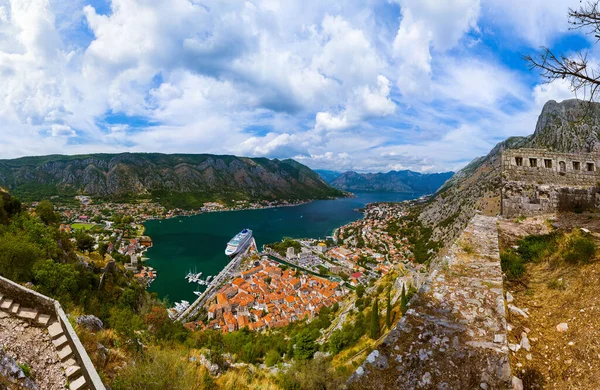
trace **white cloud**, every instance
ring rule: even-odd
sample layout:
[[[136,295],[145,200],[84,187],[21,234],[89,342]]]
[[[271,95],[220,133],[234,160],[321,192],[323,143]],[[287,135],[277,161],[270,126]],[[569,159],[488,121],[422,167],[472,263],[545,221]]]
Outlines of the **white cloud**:
[[[448,1],[426,0],[397,0],[402,8],[402,19],[393,46],[393,52],[398,64],[398,85],[403,95],[429,97],[432,72],[432,49],[440,52],[444,52],[454,47],[467,31],[477,28],[480,0],[456,0]]]
[[[51,126],[51,132],[52,136],[57,137],[72,137],[76,135],[76,132],[70,127],[65,125],[55,124]]]
[[[574,98],[575,96],[569,84],[568,80],[558,79],[550,83],[535,85],[533,92],[533,96],[536,106],[541,108],[547,101],[552,100],[559,102],[565,100]]]

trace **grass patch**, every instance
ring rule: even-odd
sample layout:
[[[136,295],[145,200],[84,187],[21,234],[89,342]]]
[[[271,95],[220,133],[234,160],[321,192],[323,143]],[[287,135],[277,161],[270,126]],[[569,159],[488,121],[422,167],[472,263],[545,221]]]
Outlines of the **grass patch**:
[[[30,366],[25,363],[17,363],[20,368],[23,372],[25,376],[29,378],[31,375],[31,370]]]
[[[86,231],[91,229],[96,225],[92,223],[75,223],[71,225],[71,228],[77,230],[86,230]]]
[[[592,236],[584,233],[580,229],[575,229],[569,233],[554,232],[543,235],[536,235],[528,236],[519,241],[516,249],[510,249],[501,253],[501,267],[508,280],[515,281],[520,279],[525,274],[525,264],[531,262],[538,263],[536,262],[547,261],[552,269],[566,263],[572,265],[585,264],[589,263],[597,257],[598,250],[597,245]],[[553,287],[548,288],[560,289],[558,282],[552,283]]]
[[[566,288],[563,278],[553,278],[547,283],[547,287],[550,289],[557,290],[565,290]]]
[[[507,279],[512,281],[517,280],[521,278],[525,272],[524,262],[521,256],[511,250],[512,251],[507,251],[501,254],[500,258],[501,260],[501,267],[507,278]]]
[[[469,254],[473,254],[474,252],[474,247],[472,243],[462,240],[464,241],[460,241],[459,244],[460,248],[466,253]]]
[[[577,264],[581,263],[586,264],[592,261],[596,257],[597,251],[597,245],[589,235],[584,235],[580,230],[574,230],[568,238],[565,244],[563,257],[565,262],[572,264]]]

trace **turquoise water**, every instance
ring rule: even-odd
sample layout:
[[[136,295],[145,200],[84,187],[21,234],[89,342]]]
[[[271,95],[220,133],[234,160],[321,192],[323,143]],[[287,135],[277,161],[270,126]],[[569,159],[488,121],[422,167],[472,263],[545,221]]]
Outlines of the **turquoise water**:
[[[146,232],[153,240],[153,246],[145,255],[151,259],[146,263],[158,270],[158,277],[148,290],[152,292],[157,292],[160,298],[167,298],[172,302],[184,299],[192,302],[197,297],[192,292],[197,288],[196,284],[188,283],[184,278],[189,271],[203,272],[202,278],[218,274],[229,261],[224,252],[227,242],[236,234],[244,228],[251,228],[259,249],[265,244],[281,240],[285,237],[302,238],[308,237],[315,238],[328,236],[338,227],[361,218],[362,214],[354,210],[373,202],[388,201],[392,202],[413,199],[420,196],[416,194],[378,193],[356,193],[357,197],[318,201],[299,206],[265,209],[207,213],[189,217],[183,217],[160,221],[154,220],[146,222]]]

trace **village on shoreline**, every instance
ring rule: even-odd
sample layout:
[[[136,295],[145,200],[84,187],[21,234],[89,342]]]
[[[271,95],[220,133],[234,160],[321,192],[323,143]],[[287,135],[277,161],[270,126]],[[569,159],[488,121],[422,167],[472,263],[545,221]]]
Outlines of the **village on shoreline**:
[[[340,227],[324,240],[309,239],[285,239],[279,243],[268,244],[261,253],[255,248],[220,283],[213,293],[205,298],[202,311],[184,325],[191,330],[211,328],[227,333],[246,327],[253,330],[281,327],[298,320],[314,318],[321,309],[341,302],[349,292],[357,288],[373,285],[375,281],[393,271],[412,279],[424,275],[425,267],[415,262],[406,237],[397,238],[389,234],[389,227],[403,220],[412,201],[398,203],[370,203],[362,210],[363,218]],[[144,222],[153,219],[163,219],[196,215],[201,213],[302,205],[307,202],[239,202],[231,208],[216,202],[207,202],[198,210],[167,209],[156,202],[124,203],[95,203],[91,197],[77,196],[77,205],[57,205],[56,210],[62,217],[61,231],[71,234],[75,243],[80,234],[92,236],[93,245],[89,250],[97,251],[107,261],[120,261],[127,270],[147,288],[158,276],[158,270],[144,265],[145,253],[153,244],[151,237],[144,235]],[[29,207],[36,208],[36,202]]]

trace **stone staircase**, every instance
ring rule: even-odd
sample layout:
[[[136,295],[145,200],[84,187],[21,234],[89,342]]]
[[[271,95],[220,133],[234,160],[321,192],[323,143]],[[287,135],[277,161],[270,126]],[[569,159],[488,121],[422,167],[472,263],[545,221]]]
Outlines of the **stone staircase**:
[[[32,326],[47,328],[48,333],[57,352],[58,357],[65,372],[64,372],[69,384],[69,389],[74,390],[85,390],[90,389],[80,367],[77,362],[76,357],[72,350],[67,337],[64,332],[63,328],[56,317],[48,314],[40,313],[37,309],[25,307],[19,303],[12,299],[0,294],[0,317],[13,316],[28,322]]]

